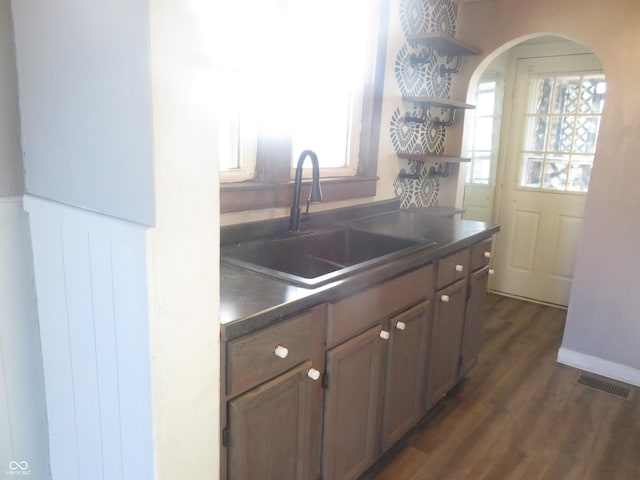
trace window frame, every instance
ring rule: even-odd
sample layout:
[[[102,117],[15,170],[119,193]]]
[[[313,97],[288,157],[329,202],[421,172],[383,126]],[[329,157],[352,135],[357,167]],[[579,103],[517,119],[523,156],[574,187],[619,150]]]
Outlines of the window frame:
[[[377,29],[374,37],[377,43],[375,56],[368,66],[364,81],[357,164],[354,174],[346,176],[322,178],[323,197],[325,201],[335,201],[375,196],[377,187],[377,169],[381,116],[388,34],[389,0],[380,0],[376,17]],[[290,206],[293,190],[293,182],[291,174],[291,138],[267,141],[257,135],[255,177],[247,180],[220,184],[220,212],[227,213]],[[303,181],[303,196],[308,191],[309,181]]]

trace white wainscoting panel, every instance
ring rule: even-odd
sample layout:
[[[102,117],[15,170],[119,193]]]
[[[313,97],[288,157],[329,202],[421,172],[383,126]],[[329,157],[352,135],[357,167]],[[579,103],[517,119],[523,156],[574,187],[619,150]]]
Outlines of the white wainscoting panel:
[[[50,437],[50,459],[53,480],[153,480],[153,462],[152,401],[147,294],[145,226],[27,195],[25,199],[25,208],[29,214],[32,236]]]
[[[50,478],[48,451],[48,439],[44,384],[30,236],[27,216],[23,209],[22,197],[1,197],[0,202],[0,478],[28,478],[45,480]]]

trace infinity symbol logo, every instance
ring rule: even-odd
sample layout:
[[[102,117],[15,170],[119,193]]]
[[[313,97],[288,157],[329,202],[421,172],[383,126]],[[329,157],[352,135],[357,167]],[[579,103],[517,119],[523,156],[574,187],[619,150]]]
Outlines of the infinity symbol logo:
[[[25,471],[29,468],[28,462],[24,461],[18,462],[14,461],[10,461],[9,464],[9,469],[13,471],[19,470],[24,471]]]

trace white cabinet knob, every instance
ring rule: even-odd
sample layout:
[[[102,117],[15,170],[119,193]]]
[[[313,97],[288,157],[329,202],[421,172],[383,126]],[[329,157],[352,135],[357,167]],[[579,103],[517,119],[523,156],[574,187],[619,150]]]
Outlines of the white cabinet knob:
[[[488,274],[490,275],[494,275],[495,271],[493,268],[491,268],[488,270]]]
[[[283,359],[287,357],[289,352],[287,348],[279,345],[274,349],[274,354],[278,357]]]
[[[396,328],[399,330],[405,330],[406,328],[406,323],[401,321],[398,321],[396,324]]]
[[[384,339],[382,340],[387,340],[390,338],[390,334],[388,331],[382,330],[379,334],[380,338]]]
[[[488,258],[487,259],[491,258],[491,252],[489,251],[485,251],[484,254],[484,258]]]
[[[316,381],[320,378],[320,374],[321,375],[319,370],[312,368],[308,370],[307,375],[309,378],[315,381]]]
[[[463,272],[464,270],[464,266],[459,264],[455,266],[455,271],[459,272]]]
[[[449,302],[450,298],[448,295],[441,295],[441,300],[444,304],[445,303]]]

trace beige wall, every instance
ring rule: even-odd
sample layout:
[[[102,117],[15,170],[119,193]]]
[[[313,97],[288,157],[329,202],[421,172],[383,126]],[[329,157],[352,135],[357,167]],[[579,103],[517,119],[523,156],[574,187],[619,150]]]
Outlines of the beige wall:
[[[595,0],[536,0],[494,0],[460,4],[458,37],[480,48],[484,54],[468,61],[455,86],[458,92],[451,95],[466,97],[469,80],[477,65],[486,64],[499,52],[533,35],[543,33],[564,36],[583,44],[593,51],[603,64],[608,86],[606,101],[586,207],[584,229],[577,265],[563,344],[563,349],[571,356],[582,359],[582,366],[615,376],[612,372],[621,371],[627,381],[640,381],[640,357],[637,352],[640,339],[639,307],[636,298],[640,288],[640,258],[638,251],[640,232],[640,190],[637,185],[640,174],[640,95],[637,84],[640,73],[640,4],[635,0],[617,0],[606,2]]]
[[[219,383],[220,367],[218,310],[219,306],[219,216],[217,140],[215,119],[216,109],[216,70],[221,42],[217,42],[211,33],[218,30],[216,11],[200,0],[151,0],[150,5],[151,75],[152,83],[156,226],[149,230],[148,241],[150,319],[156,480],[190,478],[217,479],[219,468]]]

